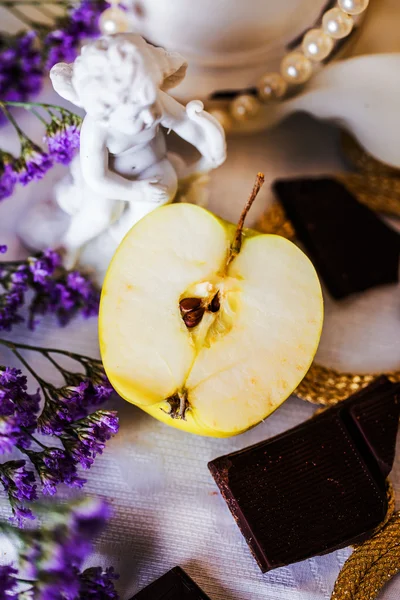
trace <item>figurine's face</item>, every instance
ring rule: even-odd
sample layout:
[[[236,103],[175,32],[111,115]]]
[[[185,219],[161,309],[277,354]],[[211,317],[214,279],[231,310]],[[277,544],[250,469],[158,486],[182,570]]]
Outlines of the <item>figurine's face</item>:
[[[122,134],[134,136],[146,129],[150,130],[158,124],[162,116],[161,104],[159,100],[159,88],[163,80],[163,74],[160,61],[165,57],[150,52],[145,41],[138,36],[126,35],[124,36],[105,36],[83,48],[81,54],[75,61],[72,76],[72,84],[81,105],[89,116],[101,126],[106,127]]]
[[[162,110],[161,105],[158,99],[158,90],[149,80],[144,87],[140,90],[135,89],[133,94],[129,88],[122,93],[117,93],[113,90],[108,89],[104,89],[101,94],[94,94],[92,85],[88,90],[88,94],[81,95],[83,107],[89,115],[101,125],[110,129],[129,135],[134,135],[138,134],[144,130],[153,128],[160,122],[162,115]]]
[[[135,135],[145,130],[149,130],[155,127],[160,122],[162,115],[161,105],[156,99],[155,102],[143,105],[139,105],[132,103],[123,104],[116,107],[111,113],[108,122],[108,127],[129,135]]]

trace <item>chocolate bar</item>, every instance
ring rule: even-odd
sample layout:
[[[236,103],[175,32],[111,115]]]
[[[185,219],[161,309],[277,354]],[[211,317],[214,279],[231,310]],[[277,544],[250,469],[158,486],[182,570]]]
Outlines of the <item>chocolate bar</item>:
[[[359,202],[353,194],[349,192],[343,184],[331,178],[303,179],[281,180],[275,182],[273,188],[294,228],[299,240],[304,246],[331,295],[337,299],[378,286],[397,282],[399,275],[400,235],[381,220],[374,212]]]
[[[183,569],[178,566],[172,569],[135,595],[131,600],[211,600],[185,572]]]
[[[363,541],[369,536],[385,517],[387,510],[386,478],[392,469],[400,411],[400,384],[393,384],[383,375],[361,391],[294,428],[277,436],[245,449],[213,460],[208,466],[228,506],[262,571],[264,572]]]

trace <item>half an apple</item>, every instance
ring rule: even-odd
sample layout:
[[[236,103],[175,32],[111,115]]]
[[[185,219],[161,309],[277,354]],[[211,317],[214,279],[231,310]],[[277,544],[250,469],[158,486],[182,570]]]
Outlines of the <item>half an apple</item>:
[[[247,430],[266,418],[292,393],[308,371],[318,346],[323,320],[323,302],[319,281],[311,262],[298,247],[282,237],[242,230],[246,209],[238,226],[222,221],[203,208],[188,204],[173,204],[155,210],[134,226],[120,245],[108,270],[102,293],[99,323],[101,354],[108,377],[120,395],[160,420],[184,430],[208,436],[231,436]]]

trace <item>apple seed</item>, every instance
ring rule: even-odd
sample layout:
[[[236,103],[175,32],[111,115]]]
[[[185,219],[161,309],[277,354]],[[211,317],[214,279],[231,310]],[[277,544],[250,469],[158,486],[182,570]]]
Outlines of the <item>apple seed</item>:
[[[182,316],[193,311],[197,310],[202,307],[202,302],[201,298],[197,298],[193,297],[191,298],[185,298],[180,301],[180,309]]]
[[[219,292],[217,292],[211,302],[208,307],[208,310],[213,313],[215,313],[219,311],[220,307],[220,303]]]

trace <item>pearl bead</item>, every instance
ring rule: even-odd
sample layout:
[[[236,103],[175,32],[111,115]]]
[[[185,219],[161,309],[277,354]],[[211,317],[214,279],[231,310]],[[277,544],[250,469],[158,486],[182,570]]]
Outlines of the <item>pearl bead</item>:
[[[322,61],[329,55],[333,48],[334,43],[331,37],[321,29],[312,29],[307,32],[303,39],[302,48],[305,56],[310,59],[316,61]]]
[[[231,103],[230,108],[230,112],[233,118],[237,120],[242,121],[249,119],[253,117],[259,112],[260,104],[256,97],[248,94],[243,94],[235,98]]]
[[[279,99],[284,96],[287,90],[287,83],[279,73],[266,73],[259,81],[257,87],[258,95],[262,102],[267,102]]]
[[[300,52],[292,52],[285,56],[281,63],[281,72],[283,77],[287,82],[295,84],[301,84],[306,82],[310,78],[313,69],[311,61]]]
[[[126,14],[123,10],[116,6],[111,6],[102,13],[99,20],[99,25],[100,31],[104,34],[109,35],[118,33],[122,33],[128,31],[129,27],[126,16]]]
[[[224,110],[220,108],[213,108],[215,109],[211,109],[208,111],[222,126],[226,133],[227,132],[231,130],[233,125],[232,120],[228,113]]]
[[[338,0],[338,4],[341,9],[345,12],[351,15],[357,15],[365,11],[369,4],[369,0]]]
[[[352,17],[344,12],[339,8],[333,8],[325,13],[323,20],[323,28],[326,34],[330,35],[333,39],[340,39],[345,37],[349,35],[352,30],[353,26],[353,21]]]

